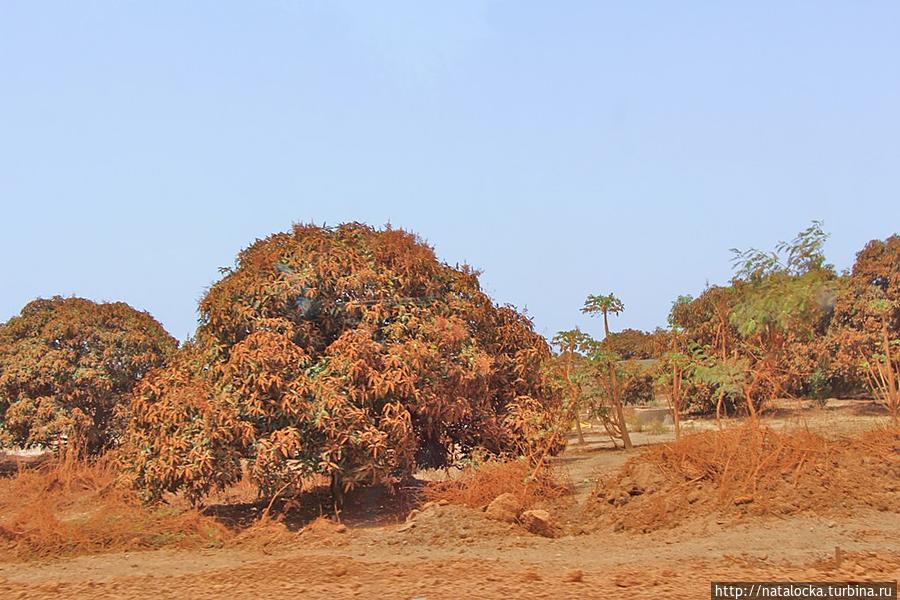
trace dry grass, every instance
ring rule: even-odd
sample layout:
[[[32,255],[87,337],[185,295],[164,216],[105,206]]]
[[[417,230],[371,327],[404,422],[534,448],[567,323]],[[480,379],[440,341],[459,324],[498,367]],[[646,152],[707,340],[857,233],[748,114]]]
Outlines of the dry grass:
[[[813,491],[809,487],[814,486],[823,490],[855,486],[863,481],[891,476],[886,469],[897,456],[897,444],[900,439],[900,429],[881,429],[869,432],[857,439],[829,440],[806,429],[778,432],[766,427],[758,427],[748,424],[741,427],[719,432],[687,436],[682,441],[658,446],[649,452],[645,458],[654,463],[670,480],[711,483],[719,503],[733,504],[743,498],[752,498],[756,501],[777,500],[795,490]],[[807,508],[815,508],[814,504],[807,503]]]
[[[21,470],[13,476],[0,479],[0,558],[21,560],[44,557],[93,553],[107,551],[158,548],[163,546],[196,547],[219,545],[230,534],[223,526],[193,510],[151,507],[143,505],[132,490],[118,484],[118,471],[108,462],[103,460],[90,463],[69,460],[44,464],[35,469]]]
[[[814,513],[847,512],[860,507],[897,512],[900,506],[900,428],[879,428],[854,439],[830,440],[803,428],[782,433],[749,423],[732,429],[688,435],[675,442],[652,447],[625,465],[619,474],[601,480],[593,494],[600,517],[628,529],[649,530],[676,524],[692,514],[729,513],[740,515],[782,515],[806,512]]]
[[[431,501],[445,500],[451,504],[461,505],[476,508],[485,506],[498,496],[505,493],[513,493],[519,500],[522,508],[528,508],[540,502],[559,499],[569,493],[569,486],[551,466],[544,466],[539,472],[536,477],[532,478],[533,466],[525,460],[518,460],[509,462],[493,461],[465,471],[456,479],[429,483],[423,490],[424,500]]]

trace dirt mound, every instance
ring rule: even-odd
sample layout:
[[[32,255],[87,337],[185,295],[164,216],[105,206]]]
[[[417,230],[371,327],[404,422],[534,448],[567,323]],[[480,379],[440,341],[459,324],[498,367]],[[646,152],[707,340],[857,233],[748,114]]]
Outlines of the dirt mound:
[[[675,525],[694,516],[716,514],[729,519],[738,519],[748,516],[785,515],[807,512],[818,514],[849,513],[855,508],[865,507],[900,513],[900,428],[876,429],[856,439],[829,440],[807,430],[777,432],[766,427],[747,424],[738,428],[690,435],[677,442],[652,447],[627,463],[620,472],[599,480],[587,508],[595,527],[646,532]]]
[[[486,507],[484,511],[486,517],[493,520],[508,523],[516,522],[522,510],[521,502],[515,494],[509,493],[504,493],[492,500]]]
[[[147,549],[169,546],[194,548],[220,545],[230,533],[214,520],[200,515],[197,511],[146,507],[131,490],[118,484],[118,473],[112,465],[104,461],[91,463],[67,461],[59,463],[46,463],[35,469],[21,471],[13,477],[0,479],[0,558],[18,560],[42,557],[93,553],[105,551]]]
[[[283,548],[295,545],[299,539],[298,532],[290,530],[283,522],[268,518],[262,518],[243,530],[228,542],[227,546],[261,550],[265,554],[277,548]]]
[[[347,526],[325,517],[319,517],[310,523],[300,531],[302,537],[303,543],[309,545],[332,546],[342,546],[346,545],[351,534]]]
[[[429,502],[420,510],[412,511],[407,522],[389,534],[388,544],[420,544],[445,547],[450,546],[470,545],[479,541],[504,539],[514,545],[518,542],[525,545],[536,537],[514,523],[504,523],[488,518],[482,510],[447,503]]]
[[[548,511],[540,509],[535,509],[523,512],[519,520],[524,528],[535,535],[551,538],[560,537],[561,531]]]
[[[486,463],[463,473],[460,477],[449,481],[431,482],[422,493],[429,501],[424,505],[421,514],[416,510],[402,530],[420,529],[414,534],[420,541],[438,543],[463,541],[469,543],[476,538],[509,537],[526,539],[533,536],[558,537],[563,531],[552,516],[571,503],[569,483],[551,466],[545,465],[535,473],[535,467],[523,459],[506,462],[496,461]],[[522,518],[525,513],[533,513],[526,519]],[[527,509],[539,509],[536,513]]]
[[[468,470],[455,479],[430,483],[423,491],[425,499],[431,501],[445,500],[451,504],[466,506],[472,508],[483,508],[499,497],[509,495],[518,501],[518,511],[532,507],[539,503],[556,500],[568,494],[570,486],[552,467],[546,465],[535,474],[533,466],[525,459],[506,462],[496,461],[487,463]]]
[[[350,531],[347,526],[326,517],[320,516],[309,523],[298,531],[290,529],[283,521],[266,517],[260,519],[237,535],[229,542],[228,546],[256,549],[267,553],[300,546],[309,547],[335,547],[347,545],[351,536]]]

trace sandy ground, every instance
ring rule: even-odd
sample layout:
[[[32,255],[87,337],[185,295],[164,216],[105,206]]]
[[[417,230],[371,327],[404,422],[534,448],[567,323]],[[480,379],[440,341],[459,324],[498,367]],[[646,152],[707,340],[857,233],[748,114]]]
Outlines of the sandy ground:
[[[643,534],[603,531],[578,534],[579,512],[599,475],[619,468],[634,452],[614,451],[599,432],[588,430],[586,446],[572,446],[556,460],[573,484],[573,494],[557,516],[566,519],[569,535],[554,540],[535,536],[516,526],[486,520],[479,511],[440,505],[423,514],[412,529],[386,518],[348,520],[349,527],[301,533],[283,531],[278,543],[192,551],[169,550],[134,553],[118,553],[21,564],[0,564],[0,598],[404,598],[708,598],[710,580],[791,580],[795,581],[896,580],[900,574],[900,518],[896,513],[865,511],[835,519],[812,514],[729,522],[711,516],[684,523],[677,528]],[[773,427],[805,426],[837,435],[871,428],[882,418],[861,403],[832,402],[825,410],[786,406],[767,417]],[[660,443],[672,434],[635,433],[637,444]],[[707,428],[710,422],[695,422],[694,427]]]

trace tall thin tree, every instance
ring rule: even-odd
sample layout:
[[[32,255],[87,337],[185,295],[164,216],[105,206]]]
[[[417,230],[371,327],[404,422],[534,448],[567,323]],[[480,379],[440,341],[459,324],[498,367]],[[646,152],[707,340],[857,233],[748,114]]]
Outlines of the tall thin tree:
[[[602,315],[605,336],[604,343],[606,347],[605,358],[609,380],[610,400],[615,414],[617,427],[626,449],[633,447],[625,420],[624,410],[621,396],[622,392],[619,384],[615,354],[610,333],[608,317],[610,313],[617,315],[625,310],[623,302],[612,293],[605,295],[588,295],[581,312],[593,316]]]

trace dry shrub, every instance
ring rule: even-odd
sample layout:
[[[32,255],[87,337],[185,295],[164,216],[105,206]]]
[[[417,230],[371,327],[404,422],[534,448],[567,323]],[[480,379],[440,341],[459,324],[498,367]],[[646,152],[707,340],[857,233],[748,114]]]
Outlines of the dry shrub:
[[[221,490],[217,489],[212,491],[206,498],[205,505],[209,506],[222,505],[226,505],[249,504],[257,502],[260,498],[259,486],[247,475],[244,475],[235,483],[225,487]],[[173,494],[167,497],[177,497],[177,495]]]
[[[570,487],[550,465],[544,465],[533,478],[534,467],[525,459],[511,461],[491,461],[465,471],[456,479],[429,483],[422,492],[426,501],[438,501],[445,500],[451,504],[461,505],[476,508],[485,506],[498,496],[505,493],[511,493],[517,496],[522,508],[528,508],[542,501],[559,499],[568,493]]]
[[[50,462],[32,470],[20,470],[15,476],[0,479],[0,557],[19,560],[55,556],[156,548],[164,546],[193,547],[219,545],[229,535],[226,528],[196,511],[144,506],[132,490],[119,484],[117,469],[107,460],[88,462],[66,460]]]
[[[266,514],[249,527],[242,531],[228,542],[229,546],[238,547],[246,549],[251,548],[267,554],[293,547],[301,544],[305,547],[317,546],[334,547],[347,545],[350,535],[348,527],[325,516],[319,516],[308,523],[298,531],[293,531],[279,518],[271,518]]]
[[[250,526],[243,530],[228,542],[229,546],[255,549],[269,554],[273,548],[285,548],[294,544],[297,540],[297,533],[289,530],[282,520],[275,519],[265,516],[253,522]]]
[[[749,423],[736,428],[686,436],[679,441],[650,448],[624,466],[620,473],[601,479],[594,493],[592,506],[599,516],[600,524],[611,523],[618,529],[652,530],[677,524],[693,515],[728,512],[737,517],[749,515],[783,515],[807,512],[818,514],[848,512],[861,507],[900,513],[900,428],[879,428],[854,439],[829,440],[806,429],[777,432],[767,427]]]

